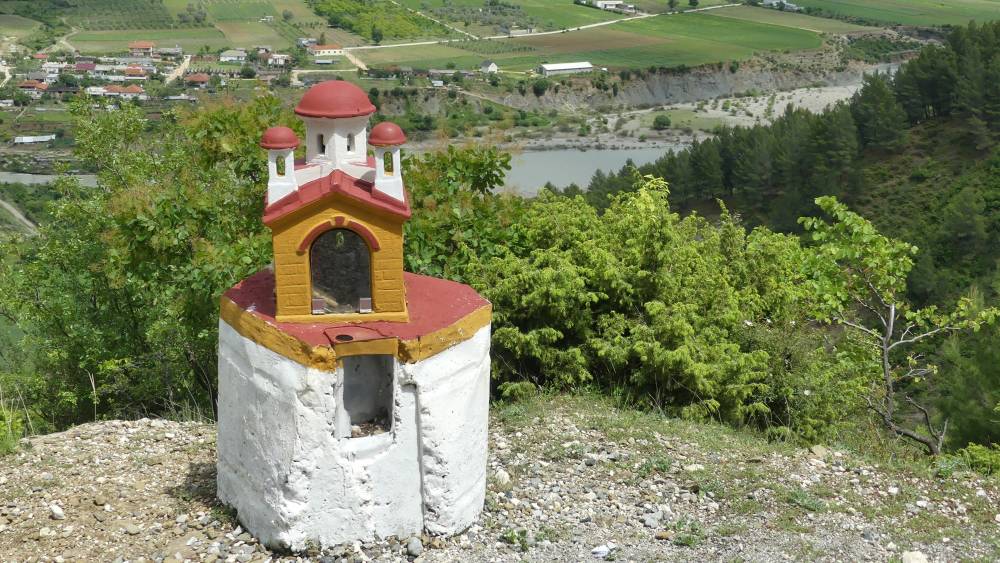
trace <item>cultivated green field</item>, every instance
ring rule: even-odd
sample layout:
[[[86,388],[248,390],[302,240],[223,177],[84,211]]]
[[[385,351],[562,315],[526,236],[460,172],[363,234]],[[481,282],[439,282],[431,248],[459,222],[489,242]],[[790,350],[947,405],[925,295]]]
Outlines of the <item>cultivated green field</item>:
[[[187,29],[132,30],[124,31],[93,31],[81,32],[71,37],[69,41],[83,53],[97,53],[118,52],[127,50],[129,42],[137,40],[150,40],[162,46],[179,45],[187,51],[196,51],[206,45],[212,49],[226,48],[232,44],[220,30],[213,28],[195,28]]]
[[[795,0],[797,4],[809,8],[819,8],[832,13],[889,23],[895,23],[911,25],[940,25],[944,24],[959,25],[967,24],[971,20],[986,21],[1000,19],[1000,0],[800,0]]]
[[[371,66],[412,66],[418,68],[444,68],[450,61],[460,68],[475,69],[484,58],[494,59],[505,70],[528,70],[544,62],[590,61],[593,65],[614,68],[646,68],[652,66],[691,66],[713,62],[747,59],[758,52],[774,50],[798,50],[816,48],[822,44],[818,34],[804,30],[696,13],[655,17],[630,21],[581,31],[506,40],[512,44],[529,48],[528,52],[515,51],[485,54],[460,48],[459,44],[440,44],[392,49],[378,49],[358,51],[354,53]]]
[[[539,26],[546,30],[555,30],[564,29],[621,18],[622,14],[577,5],[568,0],[515,0],[508,2],[521,6],[525,15],[535,20]],[[483,7],[483,0],[399,0],[402,5],[417,10],[423,10],[425,6],[430,9],[446,6],[460,6]]]
[[[280,34],[274,26],[256,21],[249,22],[235,21],[219,21],[215,26],[221,31],[234,47],[252,47],[256,45],[268,45],[279,49],[286,48],[294,44],[294,40]]]
[[[871,31],[872,28],[853,24],[839,20],[829,18],[815,17],[803,14],[748,6],[733,6],[735,7],[720,8],[707,13],[713,16],[733,18],[743,20],[789,27],[822,33],[841,34],[856,32]]]
[[[36,21],[15,15],[0,14],[0,37],[11,36],[19,38],[28,36],[37,28],[39,27],[40,23]]]

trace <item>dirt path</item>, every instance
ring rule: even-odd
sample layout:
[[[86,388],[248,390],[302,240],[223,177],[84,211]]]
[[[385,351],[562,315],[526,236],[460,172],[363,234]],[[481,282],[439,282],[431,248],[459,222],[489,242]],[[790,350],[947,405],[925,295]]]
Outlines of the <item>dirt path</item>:
[[[32,236],[38,233],[37,225],[35,224],[29,219],[15,206],[9,203],[4,200],[0,199],[0,206],[12,215],[28,232]]]
[[[190,55],[185,55],[183,61],[174,70],[169,73],[165,79],[164,84],[168,84],[177,79],[183,76],[189,67],[192,56]]]

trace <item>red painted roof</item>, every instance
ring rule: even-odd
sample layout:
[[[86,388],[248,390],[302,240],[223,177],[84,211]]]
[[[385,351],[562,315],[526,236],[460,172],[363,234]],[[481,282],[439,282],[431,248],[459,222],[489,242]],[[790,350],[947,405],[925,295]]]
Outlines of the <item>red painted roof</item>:
[[[372,128],[368,138],[368,144],[375,146],[391,146],[400,145],[406,142],[406,137],[403,131],[397,124],[387,121],[379,123]]]
[[[46,59],[48,58],[48,54],[44,53],[37,53],[33,55],[33,58],[38,59]]]
[[[225,296],[243,309],[282,331],[311,346],[331,346],[331,336],[343,332],[364,334],[370,331],[382,338],[396,337],[402,340],[413,340],[447,327],[490,303],[471,287],[452,281],[403,272],[410,321],[405,323],[382,321],[363,323],[280,323],[275,320],[275,296],[273,271],[264,270],[244,280],[226,292]]]
[[[296,148],[299,144],[299,139],[293,130],[287,127],[281,126],[276,126],[266,130],[261,139],[260,146],[265,149],[281,149]]]
[[[125,74],[128,76],[146,76],[146,71],[139,67],[129,67],[125,69]]]
[[[341,80],[329,80],[314,85],[305,93],[295,109],[296,114],[307,117],[342,118],[370,115],[377,110],[362,89],[352,83]]]
[[[193,73],[195,74],[190,74],[185,77],[185,81],[191,83],[210,82],[210,76],[205,73]]]
[[[326,198],[329,194],[338,193],[376,210],[393,215],[405,220],[412,216],[408,201],[408,194],[403,193],[406,199],[401,203],[388,196],[382,196],[377,192],[373,192],[371,183],[353,177],[338,169],[326,176],[302,185],[294,192],[273,203],[269,202],[264,212],[263,222],[267,225],[299,209]],[[374,166],[373,159],[369,159],[370,166]]]
[[[144,41],[140,40],[138,41],[134,41],[129,43],[129,49],[151,49],[156,45],[150,41]]]

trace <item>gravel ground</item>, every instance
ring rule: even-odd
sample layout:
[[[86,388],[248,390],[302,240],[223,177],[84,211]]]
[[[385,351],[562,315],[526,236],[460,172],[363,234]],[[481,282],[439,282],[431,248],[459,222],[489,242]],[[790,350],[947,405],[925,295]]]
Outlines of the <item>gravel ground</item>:
[[[33,438],[0,461],[0,561],[262,561],[271,560],[368,561],[646,561],[735,560],[938,561],[1000,559],[1000,483],[964,472],[936,478],[923,463],[878,465],[861,456],[817,445],[808,450],[764,441],[757,436],[714,425],[700,425],[616,408],[594,396],[563,396],[494,407],[491,433],[490,480],[486,509],[479,523],[455,538],[393,538],[370,544],[355,544],[298,556],[271,553],[240,528],[233,515],[214,501],[214,426],[146,419],[85,424],[66,432]]]

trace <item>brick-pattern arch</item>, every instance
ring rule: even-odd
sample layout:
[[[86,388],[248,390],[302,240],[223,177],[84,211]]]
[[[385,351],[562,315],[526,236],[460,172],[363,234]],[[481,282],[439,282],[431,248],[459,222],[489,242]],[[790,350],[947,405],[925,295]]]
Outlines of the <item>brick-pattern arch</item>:
[[[336,228],[346,228],[353,231],[364,239],[369,246],[370,250],[374,252],[380,250],[380,245],[378,240],[372,232],[365,226],[353,220],[349,221],[344,216],[338,216],[333,219],[322,223],[313,228],[300,242],[297,248],[297,252],[302,255],[308,250],[317,237],[329,230]]]

